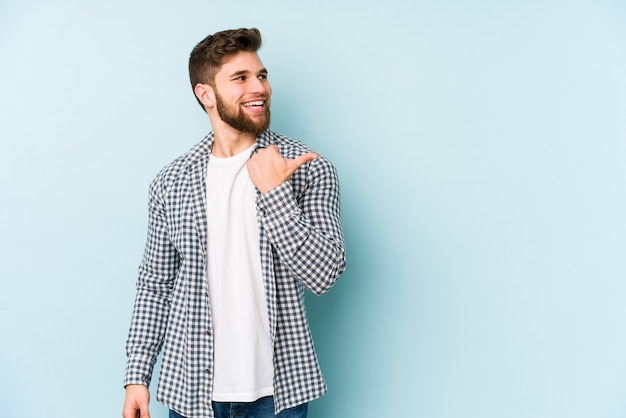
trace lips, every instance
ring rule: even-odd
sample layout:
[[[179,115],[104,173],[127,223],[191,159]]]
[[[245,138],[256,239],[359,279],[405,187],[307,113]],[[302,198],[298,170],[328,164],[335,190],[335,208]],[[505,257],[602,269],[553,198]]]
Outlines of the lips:
[[[260,115],[265,113],[266,105],[266,100],[264,99],[254,99],[256,100],[252,100],[242,103],[242,105],[249,113],[254,114],[258,114]]]

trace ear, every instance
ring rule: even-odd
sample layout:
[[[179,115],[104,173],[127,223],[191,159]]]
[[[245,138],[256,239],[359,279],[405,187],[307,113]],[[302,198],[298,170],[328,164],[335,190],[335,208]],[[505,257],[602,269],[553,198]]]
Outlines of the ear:
[[[213,87],[208,84],[197,83],[194,89],[194,92],[199,101],[206,107],[204,108],[210,108],[214,107],[215,103],[215,96]]]

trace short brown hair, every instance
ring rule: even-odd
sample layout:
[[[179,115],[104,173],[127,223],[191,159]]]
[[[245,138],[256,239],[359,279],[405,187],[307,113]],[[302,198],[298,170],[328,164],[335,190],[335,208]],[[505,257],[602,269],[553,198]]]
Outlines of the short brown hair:
[[[261,35],[259,30],[255,28],[248,29],[244,28],[228,30],[217,32],[205,38],[195,46],[190,55],[189,62],[189,73],[192,89],[195,89],[196,85],[200,83],[215,86],[215,77],[224,63],[231,57],[241,51],[256,52],[261,47],[262,41]],[[204,107],[200,100],[196,98],[204,110]]]

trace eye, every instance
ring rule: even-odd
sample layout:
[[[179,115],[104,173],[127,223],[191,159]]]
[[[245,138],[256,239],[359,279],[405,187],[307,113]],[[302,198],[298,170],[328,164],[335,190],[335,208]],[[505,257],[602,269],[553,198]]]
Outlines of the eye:
[[[258,79],[261,80],[267,80],[267,74],[262,74],[258,76]]]
[[[244,81],[246,80],[246,76],[242,76],[244,75],[238,77],[234,80],[240,81]]]

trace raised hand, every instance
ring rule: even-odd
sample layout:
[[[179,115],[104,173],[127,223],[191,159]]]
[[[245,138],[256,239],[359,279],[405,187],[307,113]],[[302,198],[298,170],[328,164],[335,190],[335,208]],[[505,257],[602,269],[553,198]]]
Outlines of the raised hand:
[[[257,153],[251,157],[247,163],[247,167],[249,174],[251,180],[258,190],[263,194],[277,186],[288,180],[295,171],[302,165],[317,158],[318,154],[311,152],[306,153],[294,159],[287,159],[282,157],[277,146],[272,145],[265,148],[259,149]]]

